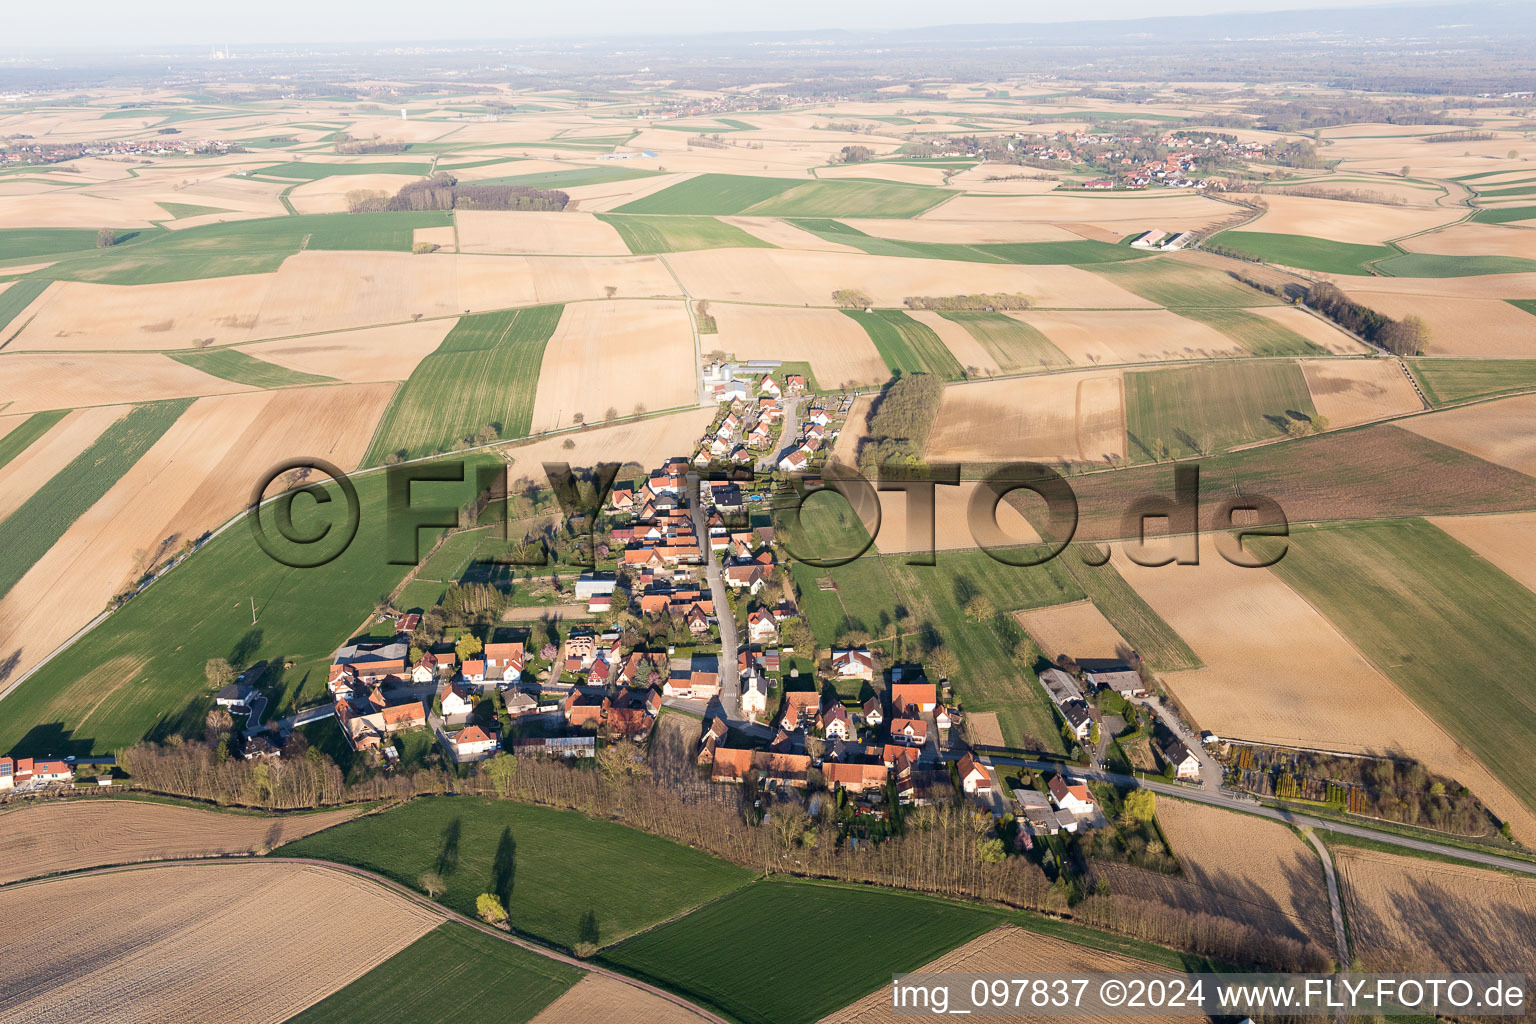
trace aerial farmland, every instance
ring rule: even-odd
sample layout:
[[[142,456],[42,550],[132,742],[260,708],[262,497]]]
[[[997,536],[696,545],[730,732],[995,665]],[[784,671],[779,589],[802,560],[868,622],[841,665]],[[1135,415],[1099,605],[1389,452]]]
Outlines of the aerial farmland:
[[[1536,698],[1536,101],[1529,89],[1532,12],[1500,0],[1355,8],[1333,0],[1307,13],[1218,11],[1155,19],[999,25],[979,4],[852,27],[841,12],[712,13],[719,24],[619,11],[501,45],[497,17],[479,42],[378,39],[338,46],[254,10],[228,13],[233,43],[181,38],[191,27],[68,46],[30,9],[0,64],[0,919],[0,1021],[679,1021],[851,1024],[902,1017],[899,974],[1008,977],[1516,970],[1536,928]]]

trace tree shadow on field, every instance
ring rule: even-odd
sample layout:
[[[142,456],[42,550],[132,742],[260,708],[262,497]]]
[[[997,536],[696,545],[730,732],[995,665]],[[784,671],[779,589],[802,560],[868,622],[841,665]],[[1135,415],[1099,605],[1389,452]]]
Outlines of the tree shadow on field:
[[[254,628],[247,631],[233,647],[228,657],[230,664],[238,669],[246,667],[250,659],[260,647],[264,636],[263,630],[259,628]]]
[[[460,856],[460,842],[462,834],[462,819],[456,817],[450,821],[441,834],[442,845],[435,864],[435,870],[440,875],[446,876],[455,870],[458,865]]]
[[[595,946],[600,944],[600,927],[594,908],[589,908],[582,916],[578,924],[577,939],[578,943],[590,943]]]
[[[503,829],[498,844],[493,864],[493,891],[501,900],[504,906],[510,910],[515,881],[517,844],[509,826]]]

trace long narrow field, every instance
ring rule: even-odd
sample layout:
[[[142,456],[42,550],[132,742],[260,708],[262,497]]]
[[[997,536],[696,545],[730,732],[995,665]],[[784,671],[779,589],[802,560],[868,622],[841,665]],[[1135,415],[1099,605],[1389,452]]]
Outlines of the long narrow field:
[[[1530,590],[1536,593],[1536,512],[1519,512],[1504,515],[1436,517],[1430,520],[1432,524],[1491,563]]]
[[[1292,330],[1272,318],[1240,309],[1190,309],[1174,310],[1182,315],[1212,327],[1236,341],[1249,353],[1256,356],[1326,355],[1328,350]]]
[[[56,410],[28,415],[7,418],[3,434],[0,434],[0,470],[4,469],[67,415],[68,410]]]
[[[281,844],[340,823],[360,813],[361,807],[280,816],[217,811],[149,801],[116,798],[66,801],[15,806],[0,814],[0,885],[22,879],[95,867],[151,861],[263,852]]]
[[[1378,971],[1536,972],[1536,882],[1526,877],[1337,845],[1333,846],[1352,942],[1366,970]]]
[[[1264,494],[1280,504],[1290,522],[1337,521],[1409,515],[1433,515],[1515,511],[1536,507],[1536,480],[1391,424],[1382,424],[1207,457],[1200,462],[1202,496],[1201,527],[1205,530],[1229,528],[1217,520],[1221,497]],[[1168,466],[1148,466],[1085,476],[1073,481],[1079,503],[1078,540],[1101,541],[1125,536],[1124,513],[1139,495],[1172,493],[1173,471]]]
[[[88,447],[0,523],[0,549],[7,552],[4,566],[0,568],[0,598],[10,591],[32,567],[99,498],[162,436],[191,404],[190,399],[138,406],[108,428]]]
[[[10,325],[31,303],[41,295],[51,282],[44,280],[20,280],[0,288],[0,342],[8,341],[13,333]]]
[[[1222,558],[1209,534],[1201,539],[1199,565],[1139,566],[1117,544],[1113,564],[1143,599],[1184,638],[1206,667],[1192,671],[1163,673],[1163,679],[1199,727],[1230,738],[1351,752],[1398,753],[1412,757],[1466,785],[1501,816],[1513,820],[1517,834],[1536,834],[1536,818],[1481,764],[1446,720],[1432,718],[1411,688],[1362,649],[1357,632],[1319,606],[1309,589],[1300,592],[1287,585],[1302,559],[1300,533],[1293,529],[1292,546],[1275,571],[1234,566]],[[1361,603],[1342,566],[1328,569],[1356,606]],[[1369,619],[1364,609],[1357,609],[1351,622]]]
[[[809,1024],[843,1004],[852,995],[862,995],[889,981],[892,974],[910,971],[1002,922],[1000,912],[888,890],[821,885],[801,882],[766,881],[754,883],[685,917],[638,936],[603,954],[606,961],[633,974],[664,985],[747,1024]]]
[[[1408,361],[1426,396],[1437,406],[1520,391],[1536,389],[1536,359],[1475,359],[1417,358]]]
[[[1171,308],[1240,308],[1279,304],[1281,300],[1240,283],[1221,271],[1197,263],[1165,258],[1150,258],[1128,262],[1096,265],[1091,272],[1160,306]]]
[[[1004,372],[1027,369],[1060,367],[1072,364],[1070,358],[1058,348],[1039,330],[1024,322],[996,312],[944,312],[939,315],[964,327],[993,358]]]
[[[1117,953],[1061,940],[1005,924],[914,970],[923,973],[950,973],[960,975],[1009,975],[1028,965],[1049,965],[1050,973],[1109,973],[1155,975],[1167,972],[1168,968]],[[899,1014],[892,1009],[890,993],[883,987],[821,1019],[820,1024],[900,1024],[911,1019],[910,1014]],[[1067,1024],[1116,1024],[1124,1018],[1114,1015],[1052,1014],[1052,1020]],[[1160,1019],[1183,1024],[1200,1024],[1208,1019],[1203,1015],[1190,1016],[1169,1015]]]
[[[1195,319],[1167,310],[1033,310],[1008,315],[1043,334],[1048,341],[1081,367],[1124,363],[1243,356],[1250,353],[1237,340]]]
[[[1299,532],[1293,537],[1290,551],[1272,570],[1321,611],[1367,657],[1531,807],[1536,807],[1536,774],[1526,753],[1536,744],[1536,693],[1507,667],[1536,660],[1536,640],[1527,625],[1536,621],[1536,595],[1425,521],[1409,521],[1341,526]],[[1502,818],[1507,814],[1484,796]]]
[[[360,866],[415,888],[422,873],[436,870],[447,884],[440,902],[473,917],[477,895],[488,891],[502,896],[516,930],[568,948],[584,941],[606,946],[747,883],[751,873],[706,854],[618,824],[531,805],[466,797],[431,797],[357,820],[282,847],[282,855],[312,857]],[[627,874],[646,879],[646,885],[615,887],[610,884],[616,864]]]
[[[386,410],[364,463],[375,465],[391,454],[408,459],[464,445],[464,440],[489,427],[496,437],[517,437],[529,434],[540,370],[547,343],[555,331],[565,308],[559,304],[462,317],[445,337],[436,352],[422,360]]]
[[[289,1019],[291,1024],[347,1024],[390,1019],[422,1024],[525,1024],[556,1003],[585,977],[580,969],[531,952],[457,922],[445,922],[355,980]]]
[[[298,371],[262,360],[247,353],[232,349],[207,349],[203,350],[170,353],[170,358],[214,376],[259,388],[279,388],[333,382],[334,378]]]
[[[1395,256],[1398,251],[1386,245],[1352,243],[1296,234],[1249,231],[1228,231],[1218,236],[1217,244],[1248,258],[1304,270],[1336,274],[1368,274],[1370,262]]]
[[[108,427],[119,421],[131,408],[124,406],[104,406],[84,409],[43,413],[20,417],[21,426],[0,441],[0,447],[10,444],[13,435],[20,450],[0,467],[0,522],[9,516],[96,441]],[[39,435],[35,431],[41,426],[45,428]]]
[[[712,217],[700,216],[681,216],[651,217],[616,214],[598,214],[598,219],[616,230],[631,253],[638,255],[720,248],[773,247],[770,243],[735,226]]]
[[[366,881],[320,866],[248,862],[156,867],[117,873],[53,880],[0,891],[0,913],[11,925],[0,939],[7,968],[0,980],[0,1023],[23,1024],[46,1020],[108,1019],[133,1024],[170,1024],[208,1020],[210,1003],[217,1003],[219,1019],[237,1024],[259,1024],[286,1019],[399,952],[438,923],[440,917]],[[274,907],[322,910],[286,914],[279,942],[252,924],[270,917]],[[316,956],[318,949],[344,950],[344,955]]]
[[[1016,618],[1047,659],[1054,661],[1060,656],[1075,658],[1116,658],[1132,648],[1090,600],[1083,600],[1016,612]]]
[[[934,373],[952,381],[964,376],[964,368],[931,328],[915,320],[903,310],[883,309],[869,312],[858,310],[844,310],[845,314],[862,326],[892,373],[898,375],[912,373]]]
[[[1131,457],[1137,461],[1152,461],[1212,453],[1257,440],[1285,436],[1288,424],[1308,429],[1317,414],[1300,367],[1292,361],[1247,361],[1204,363],[1124,374],[1127,439]]]
[[[63,259],[38,273],[39,278],[119,284],[146,284],[272,272],[284,259],[302,250],[382,250],[410,252],[415,228],[444,226],[451,222],[446,212],[417,213],[319,214],[228,222],[144,235],[144,239]]]

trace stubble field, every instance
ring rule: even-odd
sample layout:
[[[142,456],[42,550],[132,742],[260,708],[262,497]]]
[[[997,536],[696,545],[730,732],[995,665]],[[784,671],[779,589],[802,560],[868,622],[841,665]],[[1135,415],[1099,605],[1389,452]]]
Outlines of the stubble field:
[[[358,878],[327,868],[260,862],[159,867],[42,882],[0,892],[0,912],[10,924],[0,942],[8,967],[0,986],[0,1020],[12,1024],[91,1018],[150,1024],[206,1021],[212,993],[221,1019],[239,1024],[278,1023],[388,958],[436,925],[440,917]],[[271,915],[274,907],[324,907],[326,912],[285,914],[280,941],[252,924]],[[344,956],[316,956],[321,948],[346,951]]]
[[[263,852],[304,835],[334,826],[359,814],[363,807],[278,816],[214,811],[179,805],[116,798],[66,801],[18,806],[0,815],[0,885],[28,878],[95,867],[151,861]]]

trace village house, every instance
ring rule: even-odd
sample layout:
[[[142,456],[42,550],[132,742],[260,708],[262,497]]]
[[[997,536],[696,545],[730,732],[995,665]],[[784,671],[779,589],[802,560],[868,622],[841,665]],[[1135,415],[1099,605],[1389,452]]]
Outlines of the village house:
[[[561,710],[567,724],[574,728],[590,725],[600,725],[605,717],[611,705],[610,699],[603,693],[587,693],[577,688],[572,688],[561,702]]]
[[[1148,690],[1139,673],[1126,662],[1118,659],[1105,659],[1086,658],[1077,660],[1078,667],[1087,683],[1092,686],[1111,690],[1126,698],[1147,696]]]
[[[0,757],[0,791],[21,787],[32,787],[73,780],[73,770],[67,762],[57,759],[44,759]]]
[[[478,726],[472,725],[448,737],[449,743],[455,762],[462,763],[484,759],[494,753],[497,748],[497,739]]]
[[[875,662],[873,654],[866,648],[854,649],[833,649],[831,659],[831,670],[834,676],[840,679],[858,679],[872,682],[875,671]]]
[[[866,725],[877,728],[884,720],[880,697],[876,694],[870,697],[862,706],[862,717]]]
[[[519,681],[525,662],[524,643],[517,642],[488,643],[484,645],[483,656],[486,666],[486,678],[494,680],[499,680],[505,683],[513,683]]]
[[[359,751],[381,746],[390,737],[398,733],[424,727],[427,722],[427,710],[420,701],[391,706],[385,706],[373,711],[360,711],[344,700],[336,703],[336,718],[350,746]]]
[[[437,699],[443,715],[450,718],[467,714],[473,710],[473,703],[468,696],[451,682],[445,682],[437,692]]]
[[[255,693],[254,687],[238,681],[229,684],[220,689],[215,696],[215,704],[237,713],[243,713],[248,711],[248,706]]]
[[[849,740],[855,738],[853,725],[845,707],[839,703],[833,703],[822,709],[820,717],[824,735],[827,739],[836,739]]]
[[[843,763],[828,761],[822,764],[823,776],[829,788],[835,789],[840,787],[851,793],[860,793],[868,791],[878,791],[885,786],[889,778],[889,770],[884,764],[872,763]]]
[[[993,773],[990,767],[981,762],[972,752],[967,751],[961,758],[957,767],[963,791],[969,796],[992,789],[994,781]]]
[[[1173,767],[1175,778],[1182,780],[1199,780],[1201,773],[1201,764],[1199,759],[1181,740],[1175,739],[1163,747],[1161,751],[1166,763]]]
[[[890,725],[891,742],[920,747],[927,742],[927,723],[924,719],[892,718]]]
[[[1062,705],[1060,709],[1069,729],[1079,742],[1084,742],[1090,737],[1094,723],[1094,719],[1091,707],[1081,700],[1073,700]]]
[[[937,693],[935,684],[925,679],[920,678],[912,681],[901,681],[901,672],[897,669],[893,674],[894,678],[889,688],[892,712],[894,716],[910,715],[913,708],[919,713],[932,712],[937,705]]]
[[[452,671],[458,661],[456,653],[451,652],[441,653],[426,651],[411,671],[411,682],[424,685],[433,682],[438,676]]]
[[[778,637],[778,627],[776,617],[771,609],[760,608],[751,612],[748,617],[748,637],[750,642],[757,643],[769,643]]]
[[[882,759],[884,764],[894,771],[900,771],[916,764],[920,756],[920,749],[897,742],[886,743],[882,749]]]
[[[769,574],[768,568],[761,563],[753,562],[748,564],[727,566],[724,574],[726,584],[734,590],[746,588],[750,594],[755,595],[760,591],[767,581]]]
[[[478,659],[468,659],[463,662],[460,673],[462,679],[466,682],[478,684],[485,682],[486,669],[484,660]]]
[[[1069,783],[1058,773],[1052,777],[1048,785],[1049,796],[1056,807],[1077,816],[1085,816],[1093,814],[1096,809],[1096,805],[1086,785],[1082,783]]]
[[[792,732],[801,729],[814,727],[818,723],[820,712],[820,694],[813,690],[807,691],[787,691],[784,695],[783,713],[780,720],[782,729]]]
[[[514,690],[508,692],[505,698],[504,705],[508,716],[514,719],[535,713],[538,709],[538,701],[530,695],[521,691]]]
[[[696,760],[699,765],[708,765],[713,763],[716,748],[726,737],[728,733],[728,727],[723,718],[713,718],[706,725],[701,738],[699,752]]]

